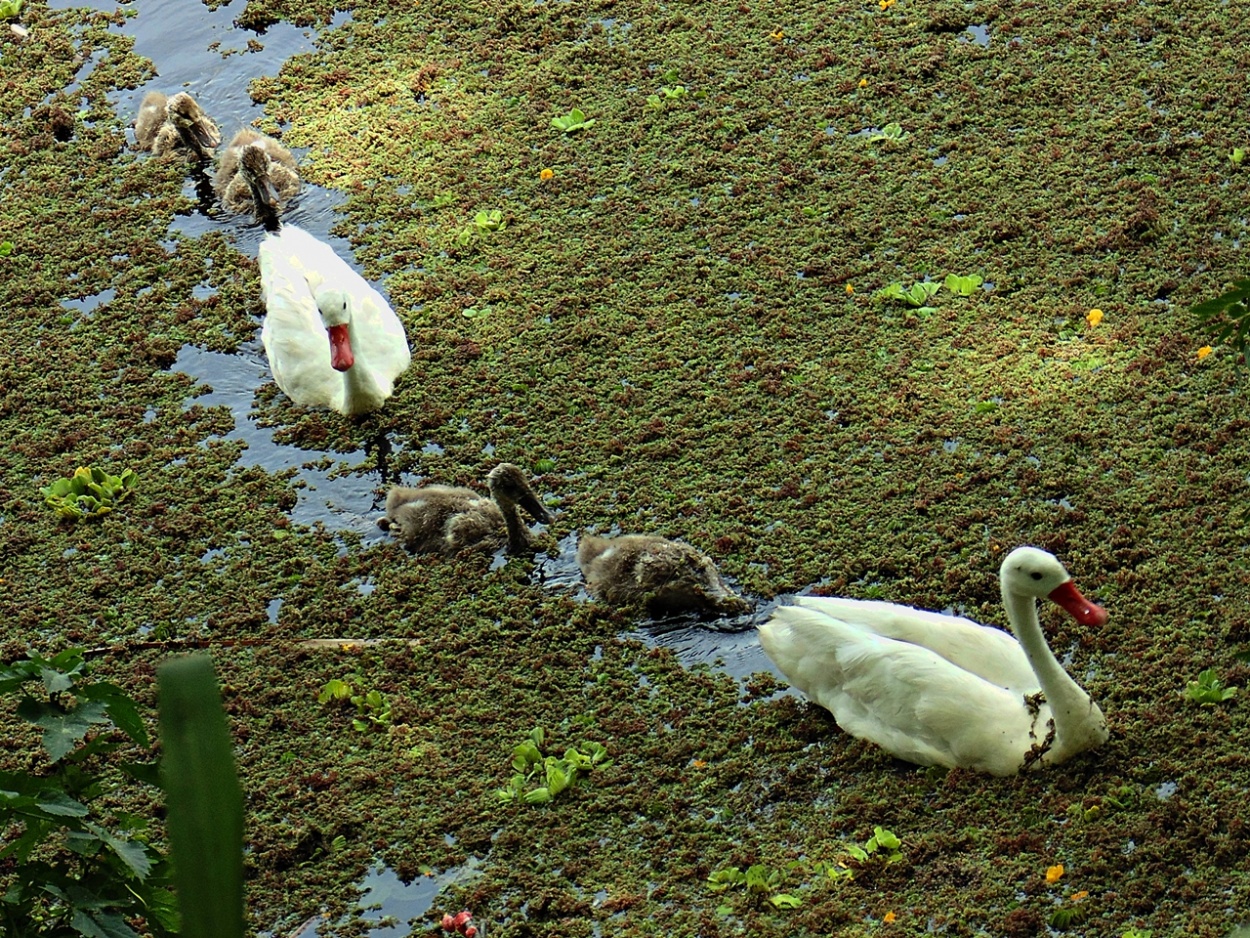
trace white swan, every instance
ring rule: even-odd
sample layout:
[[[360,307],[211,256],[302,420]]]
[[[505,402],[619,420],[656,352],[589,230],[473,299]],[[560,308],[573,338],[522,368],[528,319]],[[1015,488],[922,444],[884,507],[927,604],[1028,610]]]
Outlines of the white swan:
[[[793,606],[780,606],[758,633],[764,650],[795,687],[833,713],[839,725],[852,735],[873,741],[897,757],[918,764],[968,768],[1005,777],[1042,764],[1057,764],[1105,742],[1109,735],[1102,711],[1062,668],[1047,644],[1038,619],[1036,599],[1048,597],[1084,625],[1103,625],[1107,612],[1083,598],[1059,560],[1041,549],[1020,546],[1005,558],[1000,569],[1001,588],[1008,619],[1018,641],[1000,630],[962,619],[889,603],[801,596]]]
[[[393,382],[409,365],[411,356],[402,323],[383,297],[327,245],[295,225],[283,225],[279,231],[267,233],[259,249],[262,292],[267,311],[262,330],[262,340],[275,381],[291,399],[302,406],[330,408],[348,416],[378,409],[393,392]]]

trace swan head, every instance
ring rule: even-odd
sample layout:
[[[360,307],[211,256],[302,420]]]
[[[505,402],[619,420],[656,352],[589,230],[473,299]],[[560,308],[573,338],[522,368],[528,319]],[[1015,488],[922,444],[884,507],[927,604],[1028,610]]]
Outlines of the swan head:
[[[261,145],[250,144],[242,148],[239,157],[239,172],[247,183],[252,195],[255,214],[260,221],[264,222],[271,218],[276,218],[279,204],[279,195],[270,175],[270,159]]]
[[[999,569],[1003,594],[1049,599],[1059,605],[1081,624],[1097,626],[1104,624],[1107,618],[1106,610],[1085,598],[1076,587],[1064,566],[1049,552],[1033,547],[1019,547],[1008,554]]]
[[[539,523],[548,524],[553,520],[551,513],[538,499],[521,469],[514,464],[502,463],[491,470],[487,477],[488,487],[494,500],[498,503],[518,506]]]
[[[349,332],[352,317],[349,297],[345,291],[333,289],[323,289],[315,292],[315,299],[322,319],[328,333],[331,353],[331,364],[335,371],[344,372],[353,367],[355,360]]]
[[[202,159],[208,159],[207,151],[220,144],[220,133],[217,127],[191,95],[185,92],[181,92],[169,98],[166,104],[166,113],[169,120],[177,130],[185,145]]]

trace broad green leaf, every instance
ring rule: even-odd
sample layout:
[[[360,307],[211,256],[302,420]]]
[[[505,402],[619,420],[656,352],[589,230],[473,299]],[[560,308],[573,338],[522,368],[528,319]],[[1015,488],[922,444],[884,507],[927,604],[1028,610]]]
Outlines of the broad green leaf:
[[[243,819],[242,796],[234,765],[231,741],[210,659],[205,654],[172,659],[158,670],[161,739],[164,753],[162,775],[167,796],[167,823],[185,938],[242,938],[244,932],[242,875]]]
[[[56,705],[43,703],[27,697],[18,707],[18,713],[25,719],[43,728],[42,744],[53,762],[58,761],[71,751],[76,743],[81,740],[93,725],[109,722],[104,705],[95,701],[87,701],[72,709],[67,711]]]
[[[56,789],[47,789],[40,792],[35,800],[38,808],[47,814],[60,817],[86,817],[89,813],[89,808],[72,798],[63,791]]]

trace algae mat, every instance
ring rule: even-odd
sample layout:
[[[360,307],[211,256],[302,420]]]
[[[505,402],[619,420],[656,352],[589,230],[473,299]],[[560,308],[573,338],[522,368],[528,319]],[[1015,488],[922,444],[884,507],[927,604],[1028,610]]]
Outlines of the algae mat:
[[[401,312],[414,346],[414,366],[385,410],[361,423],[294,408],[269,384],[256,397],[260,417],[316,461],[389,433],[400,471],[470,484],[501,458],[531,466],[559,516],[551,535],[615,526],[681,536],[711,553],[749,594],[766,599],[823,580],[828,591],[962,611],[1002,625],[993,573],[1005,548],[1028,541],[1055,551],[1111,615],[1096,633],[1047,614],[1050,637],[1110,717],[1112,741],[1058,770],[1007,781],[896,764],[761,677],[744,685],[712,669],[682,669],[670,652],[615,638],[631,620],[531,582],[529,563],[423,559],[346,534],[291,525],[291,478],[240,465],[228,409],[196,405],[192,380],[169,368],[184,343],[232,353],[254,336],[260,311],[255,267],[221,230],[199,238],[168,235],[174,213],[191,211],[181,163],[133,156],[106,94],[153,78],[108,14],[27,8],[28,40],[5,35],[0,52],[4,123],[0,344],[7,350],[0,404],[4,652],[129,642],[146,633],[240,643],[217,650],[248,800],[250,921],[276,933],[325,908],[324,934],[354,934],[351,886],[376,857],[407,878],[480,860],[429,914],[467,906],[492,935],[1043,934],[1052,920],[1077,935],[1224,935],[1250,908],[1245,700],[1199,708],[1179,693],[1205,667],[1244,685],[1248,598],[1244,379],[1229,348],[1210,353],[1187,308],[1245,274],[1247,172],[1228,153],[1245,144],[1250,36],[1237,7],[1158,3],[442,3],[249,3],[240,22],[321,21],[346,4],[352,16],[250,91],[288,143],[305,148],[308,180],[347,192],[340,229]],[[613,763],[544,807],[499,804],[514,745],[540,724],[554,752],[587,739],[606,744]],[[91,464],[135,469],[141,484],[118,511],[95,523],[60,524],[37,494],[50,480]],[[348,709],[316,703],[321,686],[342,677],[387,698],[387,725],[359,733]],[[876,290],[953,274],[985,278],[970,297],[939,291],[928,310],[874,299]],[[902,861],[838,875],[846,843],[863,843],[879,824],[900,836]],[[107,655],[99,667],[150,706],[156,650]],[[712,872],[757,864],[779,874],[771,892],[709,890]],[[348,654],[294,647],[297,638],[419,638],[420,644]],[[6,763],[34,761],[34,736],[5,710]],[[576,108],[594,124],[566,134],[550,122]],[[137,797],[120,788],[108,801],[134,810]],[[796,896],[797,909],[774,908],[772,892]]]

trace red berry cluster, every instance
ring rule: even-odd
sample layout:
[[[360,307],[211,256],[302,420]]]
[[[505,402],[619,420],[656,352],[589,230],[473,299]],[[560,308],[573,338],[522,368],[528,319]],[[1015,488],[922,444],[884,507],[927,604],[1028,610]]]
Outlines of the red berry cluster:
[[[479,930],[471,924],[472,916],[468,910],[464,910],[454,916],[449,913],[444,914],[442,921],[442,928],[448,932],[458,933],[466,938],[476,938]]]

